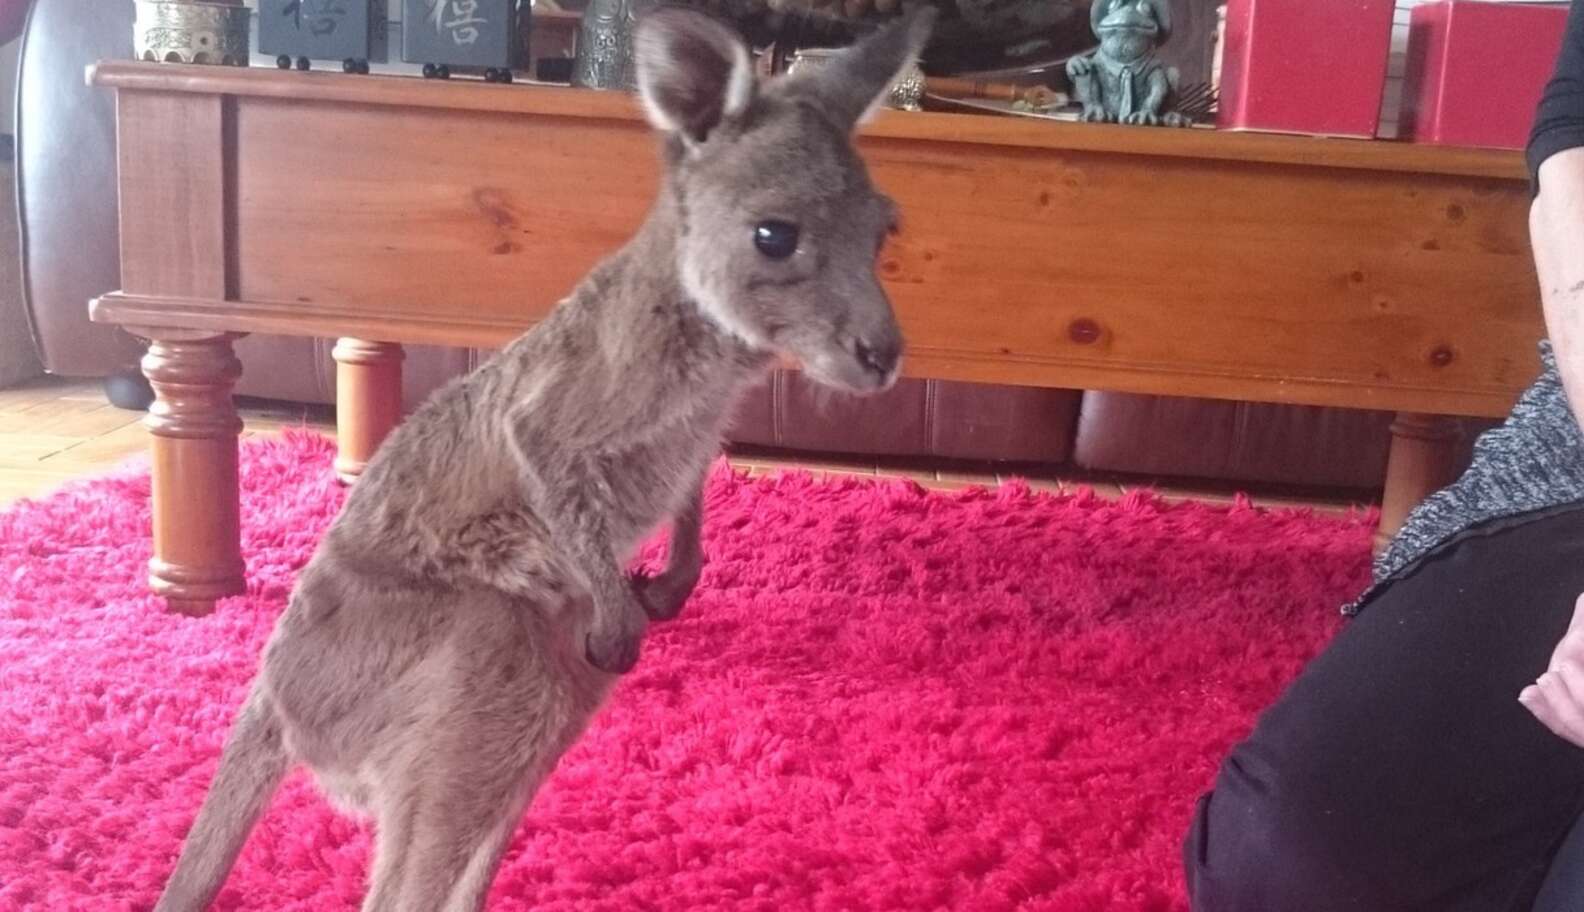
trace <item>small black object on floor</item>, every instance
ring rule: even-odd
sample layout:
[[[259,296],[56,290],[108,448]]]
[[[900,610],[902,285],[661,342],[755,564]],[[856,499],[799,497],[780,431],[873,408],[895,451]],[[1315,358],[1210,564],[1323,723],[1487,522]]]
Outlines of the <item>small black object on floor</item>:
[[[112,373],[104,378],[105,395],[111,404],[118,408],[136,411],[146,411],[154,400],[154,393],[146,378],[135,369],[124,369]]]

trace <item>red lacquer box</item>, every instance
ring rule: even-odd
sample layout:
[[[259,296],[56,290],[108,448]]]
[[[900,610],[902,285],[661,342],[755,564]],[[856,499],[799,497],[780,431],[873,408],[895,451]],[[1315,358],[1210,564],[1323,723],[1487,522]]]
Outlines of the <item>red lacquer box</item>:
[[[1223,129],[1371,138],[1377,132],[1390,52],[1393,0],[1227,0],[1217,125]]]
[[[1411,14],[1401,127],[1402,137],[1425,143],[1511,149],[1524,149],[1541,93],[1555,65],[1565,28],[1568,7],[1458,0],[1443,0],[1414,7]]]

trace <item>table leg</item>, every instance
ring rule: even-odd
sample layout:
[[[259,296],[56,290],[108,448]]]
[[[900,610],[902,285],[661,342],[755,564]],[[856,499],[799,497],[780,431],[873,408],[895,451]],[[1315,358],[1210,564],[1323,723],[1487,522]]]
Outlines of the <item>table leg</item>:
[[[150,588],[176,612],[198,616],[210,612],[216,600],[246,591],[240,541],[237,438],[243,426],[230,395],[242,368],[231,347],[236,334],[179,330],[140,331],[152,341],[140,364],[156,395],[144,422],[151,434],[154,556],[150,562]]]
[[[1426,497],[1454,480],[1456,448],[1461,431],[1454,420],[1446,417],[1404,412],[1397,415],[1390,428],[1392,436],[1379,528],[1374,539],[1375,550],[1378,554],[1399,530],[1409,513]]]
[[[399,344],[369,341],[352,338],[339,338],[332,353],[337,364],[336,410],[337,420],[338,452],[334,466],[339,477],[349,484],[360,475],[380,444],[401,419],[403,349]]]

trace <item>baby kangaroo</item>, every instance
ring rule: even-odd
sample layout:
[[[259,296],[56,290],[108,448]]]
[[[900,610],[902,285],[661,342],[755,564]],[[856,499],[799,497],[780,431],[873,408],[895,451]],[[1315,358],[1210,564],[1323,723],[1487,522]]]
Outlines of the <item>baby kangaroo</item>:
[[[635,38],[641,101],[663,140],[664,177],[656,204],[634,239],[599,265],[546,319],[472,374],[440,390],[391,435],[359,481],[301,577],[267,647],[212,784],[158,905],[159,912],[203,909],[213,900],[251,829],[290,766],[302,762],[338,804],[374,817],[377,834],[367,911],[479,910],[515,826],[535,792],[604,699],[615,677],[635,664],[648,621],[676,616],[700,575],[701,486],[734,402],[783,353],[827,385],[859,393],[887,388],[896,377],[903,341],[873,264],[896,215],[892,203],[874,189],[850,140],[855,125],[926,41],[934,15],[922,11],[876,32],[820,69],[756,82],[746,46],[731,30],[698,13],[663,8],[644,17]],[[675,519],[667,567],[653,578],[630,578],[623,569],[637,543],[667,519]]]

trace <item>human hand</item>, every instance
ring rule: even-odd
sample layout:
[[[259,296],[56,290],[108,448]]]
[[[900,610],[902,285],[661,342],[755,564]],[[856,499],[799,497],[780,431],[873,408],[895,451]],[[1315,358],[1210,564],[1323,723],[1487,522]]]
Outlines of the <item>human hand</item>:
[[[1584,747],[1584,594],[1577,601],[1568,629],[1554,651],[1548,668],[1535,683],[1523,689],[1519,695],[1519,702],[1551,731],[1576,746]]]

